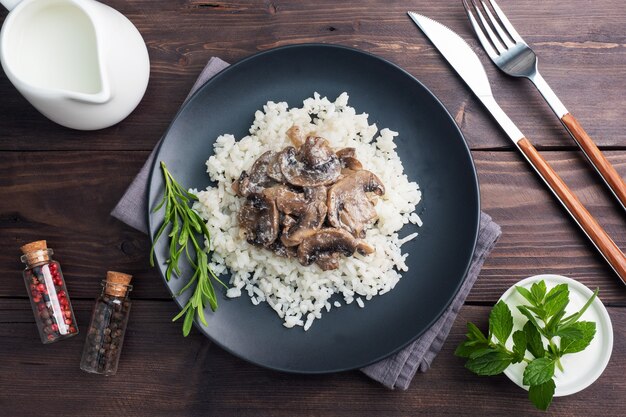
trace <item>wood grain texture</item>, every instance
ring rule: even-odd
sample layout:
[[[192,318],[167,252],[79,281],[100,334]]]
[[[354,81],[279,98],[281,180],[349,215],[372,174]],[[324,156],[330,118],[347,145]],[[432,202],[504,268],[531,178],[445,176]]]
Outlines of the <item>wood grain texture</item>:
[[[599,149],[591,137],[589,136],[580,123],[574,116],[569,113],[560,118],[562,122],[584,152],[588,159],[599,173],[615,196],[621,203],[624,208],[626,208],[626,184],[621,176],[610,163]]]
[[[0,150],[22,149],[113,150],[119,149],[150,150],[163,133],[183,101],[199,72],[211,56],[218,56],[229,62],[235,62],[256,52],[282,45],[306,42],[335,43],[360,48],[386,58],[408,70],[439,96],[463,128],[473,148],[511,148],[509,143],[462,82],[447,65],[440,55],[407,17],[406,10],[413,9],[442,22],[461,34],[479,54],[488,73],[496,98],[519,126],[540,147],[575,146],[537,91],[525,80],[510,78],[500,73],[481,50],[458,0],[422,1],[393,0],[382,3],[378,0],[343,1],[251,0],[227,1],[169,0],[104,0],[128,16],[137,26],[147,43],[151,60],[151,78],[145,98],[133,114],[122,123],[98,132],[78,132],[59,127],[38,114],[10,84],[5,75],[0,72],[0,115],[9,115],[0,118]],[[565,9],[557,2],[540,2],[533,0],[500,0],[500,4],[518,30],[538,53],[542,73],[567,107],[578,116],[600,146],[622,147],[626,145],[626,119],[621,116],[626,103],[623,87],[626,83],[626,35],[623,29],[626,12],[619,1],[589,2],[585,0],[572,0]],[[0,19],[7,14],[2,9]]]
[[[546,415],[533,409],[523,392],[504,377],[484,378],[473,376],[451,352],[463,337],[465,321],[472,320],[485,329],[489,308],[511,284],[527,276],[549,272],[570,276],[592,288],[600,287],[600,297],[609,308],[615,332],[614,352],[608,368],[596,383],[579,394],[554,400],[550,415],[622,415],[626,384],[622,375],[626,362],[626,291],[527,165],[436,50],[405,15],[410,8],[438,20],[459,33],[482,58],[497,100],[546,158],[622,249],[626,248],[626,225],[623,212],[608,194],[545,102],[529,82],[504,76],[489,61],[475,38],[459,1],[301,0],[102,0],[131,18],[145,38],[151,59],[151,79],[145,97],[134,112],[120,124],[97,132],[78,132],[57,126],[35,111],[0,73],[0,276],[0,415],[15,417],[40,415],[79,416],[314,416],[497,415]],[[473,151],[481,188],[481,207],[502,226],[503,235],[485,265],[442,351],[428,373],[417,375],[407,392],[388,391],[357,372],[318,376],[301,376],[277,373],[256,367],[228,354],[195,331],[187,338],[181,337],[180,324],[169,320],[177,312],[157,272],[148,266],[149,239],[108,215],[171,121],[207,60],[215,55],[231,63],[271,47],[304,42],[334,43],[355,47],[380,55],[410,71],[439,97],[461,127]],[[529,0],[501,0],[497,1],[540,58],[541,72],[568,108],[575,113],[621,176],[626,175],[626,58],[625,7],[618,0],[572,0],[567,4]],[[81,330],[87,325],[93,300],[108,269],[134,274],[133,308],[118,375],[110,379],[86,374],[78,369],[85,334],[54,345],[41,346],[20,275],[19,245],[45,237],[62,264]],[[0,22],[7,14],[0,9]]]
[[[21,268],[19,247],[26,242],[45,238],[56,251],[56,259],[62,263],[72,297],[92,298],[107,270],[117,270],[134,274],[134,298],[169,298],[157,272],[148,267],[149,242],[147,237],[110,217],[109,213],[147,157],[147,152],[64,152],[0,152],[0,234],[0,275],[10,278],[0,280],[0,296],[25,296],[19,273]],[[612,272],[520,156],[511,152],[480,152],[473,153],[481,184],[482,206],[503,228],[503,236],[486,264],[470,298],[471,302],[495,302],[504,290],[518,280],[534,274],[550,272],[571,276],[591,287],[601,286],[603,301],[626,306],[626,292]],[[626,248],[626,225],[621,214],[580,155],[574,152],[546,152],[545,156],[600,222],[621,248]],[[626,172],[626,151],[612,151],[606,153],[619,172]]]
[[[141,285],[149,279],[158,284],[157,275],[149,269],[147,256],[150,246],[147,237],[113,218],[109,214],[148,156],[147,152],[79,152],[6,152],[1,154],[0,175],[0,229],[3,237],[0,241],[0,245],[8,256],[0,262],[0,271],[16,276],[16,280],[0,280],[0,295],[25,295],[15,273],[24,267],[20,262],[18,249],[21,244],[40,239],[47,239],[49,247],[55,250],[55,258],[62,264],[64,273],[70,282],[72,296],[85,296],[92,297],[108,270],[115,270],[133,274],[136,285],[135,297],[169,297],[163,285]]]
[[[586,208],[579,199],[545,159],[530,142],[527,138],[522,138],[518,143],[519,148],[527,158],[550,189],[566,207],[568,212],[589,238],[593,244],[606,260],[619,278],[626,286],[626,257],[613,240],[590,212]]]
[[[509,287],[525,277],[546,273],[554,273],[571,277],[592,288],[601,287],[602,299],[626,307],[626,293],[621,283],[573,222],[521,156],[506,152],[473,152],[479,178],[481,193],[481,208],[493,217],[502,228],[502,235],[495,249],[482,268],[480,276],[469,296],[469,301],[476,302],[495,300]],[[596,175],[589,170],[583,158],[576,152],[543,152],[544,156],[590,211],[599,221],[620,248],[626,248],[626,226],[621,209],[598,182]],[[626,173],[626,161],[622,161],[623,152],[608,152],[607,156],[620,173]]]
[[[93,417],[150,415],[155,416],[321,416],[491,415],[496,416],[506,415],[515,409],[515,415],[541,416],[546,414],[534,410],[523,391],[503,376],[485,378],[473,375],[463,367],[462,359],[454,357],[453,350],[463,338],[466,321],[474,321],[485,331],[489,307],[468,306],[463,308],[440,355],[435,359],[429,372],[416,375],[408,391],[389,391],[357,371],[328,375],[302,376],[277,373],[247,363],[214,346],[194,329],[189,337],[183,338],[178,324],[168,320],[175,311],[173,303],[158,301],[134,301],[117,375],[109,378],[84,373],[78,368],[85,334],[50,346],[40,344],[27,300],[13,300],[0,303],[0,373],[6,377],[0,378],[0,405],[3,415],[14,417],[41,415],[45,403],[45,415]],[[621,416],[626,387],[622,372],[626,361],[626,332],[623,326],[615,326],[614,347],[610,364],[597,382],[584,391],[572,396],[555,399],[549,413],[554,416],[595,415],[600,408],[606,416]],[[92,300],[73,303],[82,330],[89,319]],[[608,308],[614,323],[625,323],[626,308]]]

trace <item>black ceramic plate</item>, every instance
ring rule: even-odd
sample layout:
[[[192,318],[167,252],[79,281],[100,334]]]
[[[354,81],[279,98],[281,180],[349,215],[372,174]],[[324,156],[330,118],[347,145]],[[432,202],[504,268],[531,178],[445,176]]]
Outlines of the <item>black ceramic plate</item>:
[[[253,306],[246,294],[236,299],[228,299],[222,291],[219,296],[219,307],[216,313],[207,313],[208,327],[196,322],[196,327],[213,341],[231,353],[258,365],[284,371],[303,373],[324,373],[358,368],[375,362],[399,350],[424,332],[444,311],[456,293],[465,275],[474,250],[479,222],[479,193],[476,174],[469,150],[459,129],[440,101],[423,85],[409,74],[388,61],[361,51],[332,45],[295,45],[262,52],[229,67],[204,85],[183,107],[169,128],[154,161],[165,161],[176,180],[191,188],[205,189],[210,183],[204,163],[212,153],[214,140],[221,134],[230,133],[240,138],[246,135],[255,111],[268,101],[287,101],[290,107],[301,106],[303,100],[316,92],[333,99],[346,90],[350,97],[349,104],[359,112],[368,112],[370,122],[400,132],[396,142],[408,177],[419,183],[424,195],[418,208],[424,227],[405,226],[402,236],[418,230],[419,237],[402,247],[409,255],[407,263],[410,269],[391,292],[374,298],[361,309],[355,303],[327,312],[305,333],[301,327],[287,329],[267,304]],[[149,206],[154,207],[164,191],[161,172],[156,162],[150,175]],[[167,240],[163,237],[156,246],[157,264],[163,274],[167,252]],[[162,212],[148,213],[152,236],[162,220]],[[184,277],[165,283],[174,295],[190,275],[185,271]],[[175,300],[180,305],[188,300],[186,294]]]

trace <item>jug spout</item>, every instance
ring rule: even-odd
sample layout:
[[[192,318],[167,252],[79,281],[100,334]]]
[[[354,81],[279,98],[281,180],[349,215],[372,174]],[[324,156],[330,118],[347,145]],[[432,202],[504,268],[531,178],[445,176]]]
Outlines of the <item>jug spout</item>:
[[[4,7],[10,11],[18,5],[22,0],[0,0],[0,2]]]
[[[82,103],[91,104],[104,104],[111,100],[112,96],[110,90],[107,86],[103,86],[102,91],[95,93],[86,93],[70,91],[67,91],[65,95],[68,99]]]

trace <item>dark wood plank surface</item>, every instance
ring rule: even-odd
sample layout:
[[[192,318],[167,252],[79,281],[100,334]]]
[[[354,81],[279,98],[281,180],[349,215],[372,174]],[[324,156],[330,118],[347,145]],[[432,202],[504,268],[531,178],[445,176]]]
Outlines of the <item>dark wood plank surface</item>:
[[[495,126],[457,76],[450,72],[439,54],[406,16],[406,10],[413,9],[438,20],[460,33],[482,56],[496,96],[530,139],[542,146],[575,146],[535,90],[524,80],[508,78],[490,64],[474,38],[460,2],[455,0],[410,2],[399,0],[381,2],[377,0],[337,1],[333,0],[299,1],[260,1],[110,0],[106,2],[127,15],[139,28],[149,48],[152,76],[146,96],[135,112],[123,123],[99,132],[81,132],[64,129],[43,118],[21,97],[4,76],[0,78],[0,115],[12,115],[0,118],[0,149],[53,149],[76,150],[117,149],[150,150],[162,134],[209,57],[218,56],[227,61],[234,62],[255,52],[286,44],[308,42],[336,43],[361,48],[380,55],[402,66],[431,88],[460,122],[473,148],[510,147]],[[626,84],[625,33],[626,10],[615,0],[592,2],[577,0],[569,2],[566,11],[559,2],[523,1],[502,1],[502,6],[513,19],[518,30],[539,54],[541,71],[565,104],[598,143],[607,146],[623,146],[626,142],[626,123],[621,110],[626,107],[626,98],[621,87]]]
[[[395,416],[412,415],[503,415],[503,410],[512,410],[518,415],[546,415],[534,410],[524,392],[503,376],[484,378],[473,375],[463,367],[463,361],[453,356],[454,347],[463,339],[466,321],[472,321],[486,330],[489,307],[467,306],[463,308],[440,355],[436,358],[430,371],[417,375],[408,391],[390,391],[382,388],[358,371],[316,376],[291,375],[265,370],[228,354],[195,332],[182,343],[178,325],[168,320],[176,311],[172,302],[139,300],[134,301],[118,374],[109,378],[84,373],[78,368],[84,335],[50,346],[41,345],[32,322],[30,307],[16,299],[0,304],[0,336],[3,341],[3,358],[0,362],[0,372],[10,377],[11,399],[3,392],[0,398],[0,407],[5,410],[19,410],[22,415],[37,415],[45,403],[45,415],[69,415],[69,409],[75,415],[86,417],[151,415],[156,416],[235,415],[239,416],[350,415]],[[550,411],[557,415],[594,416],[601,409],[607,417],[622,415],[624,394],[626,387],[621,366],[626,360],[626,333],[623,326],[615,326],[615,345],[610,364],[598,381],[586,390],[573,396],[555,399]],[[80,323],[88,321],[92,303],[88,300],[73,303]],[[37,401],[32,401],[33,384],[37,381],[63,381],[63,387],[36,391]],[[626,308],[608,308],[614,323],[626,321]]]
[[[590,287],[598,287],[614,322],[615,344],[610,366],[595,384],[579,394],[555,400],[551,415],[621,415],[626,391],[622,370],[626,364],[626,292],[583,236],[512,148],[478,103],[404,14],[410,8],[434,18],[462,34],[482,57],[497,99],[622,248],[626,248],[625,214],[618,209],[542,99],[527,81],[504,77],[488,62],[474,39],[459,1],[285,1],[105,0],[135,22],[148,44],[151,61],[151,80],[145,98],[128,120],[98,132],[81,132],[60,128],[37,113],[0,73],[0,275],[0,415],[220,415],[502,415],[508,412],[537,416],[522,392],[504,377],[484,378],[473,377],[452,354],[468,319],[485,325],[489,307],[513,282],[531,275],[549,272],[572,276]],[[157,273],[147,265],[148,238],[108,215],[168,125],[207,59],[216,55],[230,63],[270,47],[301,42],[339,43],[376,53],[406,68],[437,94],[460,125],[473,152],[481,183],[482,207],[502,226],[503,236],[482,271],[443,350],[428,373],[416,376],[408,392],[389,392],[357,372],[320,376],[297,376],[267,371],[235,358],[194,332],[184,340],[178,323],[169,322],[176,310]],[[500,4],[540,57],[540,70],[572,113],[576,115],[622,175],[626,175],[626,28],[626,11],[619,0],[571,1],[566,9],[558,2],[499,0]],[[38,238],[47,238],[62,263],[80,323],[85,324],[105,270],[114,268],[136,275],[133,313],[118,375],[109,379],[85,374],[78,369],[84,335],[58,344],[43,347],[39,342],[20,275],[19,245]],[[43,381],[59,389],[35,388]],[[31,401],[33,391],[40,402]]]
[[[0,201],[0,226],[8,238],[0,240],[0,274],[11,276],[21,269],[17,247],[45,236],[56,251],[70,282],[72,297],[93,297],[106,269],[119,269],[135,275],[135,298],[165,298],[168,294],[156,272],[149,268],[147,255],[149,248],[148,238],[108,215],[147,156],[149,152],[103,151],[98,152],[65,151],[49,153],[54,157],[42,157],[42,152],[0,152],[0,177],[3,181],[3,197]],[[487,261],[468,301],[486,303],[494,301],[511,285],[524,277],[549,271],[573,277],[591,287],[601,286],[603,300],[612,305],[626,305],[626,292],[585,238],[517,154],[510,152],[473,151],[473,155],[479,174],[482,196],[482,208],[503,227],[503,236]],[[547,158],[576,192],[621,247],[626,247],[626,225],[620,212],[578,153],[570,151],[544,152]],[[0,297],[25,296],[21,279],[0,280]],[[608,151],[607,155],[621,173],[626,174],[626,151]],[[38,165],[38,171],[30,172],[23,167]],[[42,179],[40,172],[51,172],[48,178]]]

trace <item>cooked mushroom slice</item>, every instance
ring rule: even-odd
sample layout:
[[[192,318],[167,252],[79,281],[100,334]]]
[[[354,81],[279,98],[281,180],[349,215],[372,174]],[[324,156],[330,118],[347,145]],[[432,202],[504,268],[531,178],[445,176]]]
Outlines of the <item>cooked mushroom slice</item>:
[[[357,247],[356,249],[358,253],[364,256],[371,254],[375,252],[375,248],[370,245],[364,241],[363,240],[359,240],[358,242],[357,240]]]
[[[297,192],[290,187],[282,184],[270,187],[263,190],[263,194],[267,197],[275,201],[279,211],[286,214],[299,214],[306,210],[306,198],[304,193]]]
[[[324,270],[335,269],[338,267],[338,261],[339,255],[350,256],[354,254],[357,250],[364,254],[373,252],[373,248],[365,243],[356,239],[349,233],[342,229],[326,228],[318,231],[314,234],[304,239],[298,248],[298,260],[302,265],[307,266],[315,262]]]
[[[376,212],[372,203],[366,193],[371,192],[379,196],[385,193],[384,185],[376,175],[366,170],[360,170],[351,172],[342,178],[329,189],[328,196],[328,220],[331,225],[335,227],[344,229],[350,232],[353,236],[361,238],[365,236],[365,228],[372,220],[376,218]]]
[[[280,155],[280,165],[282,173],[288,183],[296,186],[307,187],[316,187],[322,185],[327,185],[335,182],[341,173],[341,163],[336,155],[328,145],[327,141],[322,138],[314,137],[309,137],[299,151],[292,147],[288,147],[283,150]]]
[[[288,129],[286,133],[288,137],[296,148],[298,148],[303,145],[305,140],[304,135],[299,126],[295,125],[292,126],[292,127]]]
[[[267,167],[267,174],[270,178],[279,183],[284,183],[285,179],[282,173],[280,166],[280,153],[273,152],[269,163]]]
[[[280,240],[277,240],[267,248],[272,251],[277,255],[286,258],[297,257],[297,249],[294,247],[288,247],[284,246]]]
[[[305,195],[306,199],[305,210],[298,216],[296,224],[284,229],[281,236],[281,241],[286,247],[296,246],[302,242],[302,240],[318,231],[322,226],[326,217],[327,209],[326,201],[327,197],[326,187],[321,186],[313,188],[305,188]]]
[[[267,151],[260,156],[253,164],[249,172],[243,171],[239,178],[232,186],[233,189],[237,195],[244,197],[262,192],[263,189],[274,184],[275,182],[272,178],[268,176],[268,167],[275,153],[271,151]]]
[[[289,215],[285,215],[281,214],[281,218],[280,223],[283,228],[283,232],[285,232],[295,225],[296,223],[297,225],[297,221],[293,216]]]
[[[363,169],[361,162],[356,158],[356,152],[355,148],[344,148],[336,152],[336,154],[339,158],[345,168],[356,171]]]
[[[241,186],[241,184],[245,181],[248,176],[247,172],[243,171],[240,175],[239,178],[232,183],[231,187],[233,191],[236,195],[241,196],[240,190]]]
[[[274,201],[262,195],[254,194],[248,197],[238,213],[239,226],[244,230],[247,241],[252,244],[267,247],[277,240],[279,228],[279,212]]]
[[[306,165],[310,167],[317,167],[337,158],[337,156],[329,145],[327,140],[321,137],[309,136],[299,150],[299,159]]]
[[[324,271],[333,270],[339,268],[339,263],[340,255],[336,252],[332,252],[330,253],[321,253],[315,263]]]
[[[337,252],[321,252],[319,256],[315,263],[324,271],[337,269],[339,266],[340,254]],[[357,240],[356,247],[356,251],[362,255],[368,255],[374,252],[375,250],[372,246],[361,240]]]

